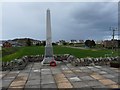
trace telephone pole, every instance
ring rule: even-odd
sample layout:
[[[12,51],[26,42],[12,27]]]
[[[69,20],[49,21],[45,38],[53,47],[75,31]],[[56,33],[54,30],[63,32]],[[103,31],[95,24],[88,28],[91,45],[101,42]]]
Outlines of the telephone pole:
[[[112,50],[114,50],[114,39],[115,33],[115,29],[113,29],[112,32],[113,32],[112,37]]]
[[[111,39],[112,43],[112,49],[113,51],[116,46],[115,44],[114,46],[115,42],[114,44],[115,35],[115,31],[117,31],[117,28],[111,28],[110,26],[110,30],[112,30],[112,41]],[[112,51],[112,53],[113,53],[113,52]]]

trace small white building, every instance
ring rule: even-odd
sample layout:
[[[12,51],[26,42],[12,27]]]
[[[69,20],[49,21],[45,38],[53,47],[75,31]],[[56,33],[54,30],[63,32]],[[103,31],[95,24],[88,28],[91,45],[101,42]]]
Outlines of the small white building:
[[[97,44],[103,44],[103,40],[98,40],[94,42]]]
[[[63,45],[63,43],[67,42],[64,40],[58,40],[60,41],[56,43],[59,45]]]
[[[35,40],[37,41],[32,41],[33,46],[34,45],[39,44],[41,44],[41,41]]]
[[[82,43],[83,45],[84,41],[85,40],[78,40],[78,43]]]
[[[69,44],[70,43],[78,43],[77,40],[70,40]]]

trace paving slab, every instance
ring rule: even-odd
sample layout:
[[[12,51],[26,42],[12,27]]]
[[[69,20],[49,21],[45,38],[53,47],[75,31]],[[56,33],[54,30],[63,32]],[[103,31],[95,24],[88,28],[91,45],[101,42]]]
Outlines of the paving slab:
[[[65,65],[69,68],[73,68],[74,66],[69,63]]]
[[[101,68],[103,67],[101,66],[95,66],[95,67],[100,69]]]
[[[104,77],[98,74],[94,74],[90,76],[93,78],[96,79],[104,79]]]
[[[85,81],[88,86],[102,86],[103,84],[96,80],[92,81]]]
[[[13,73],[9,73],[4,77],[7,78],[14,78],[19,74]]]
[[[31,70],[30,69],[28,70],[29,69],[25,69],[20,72],[22,73],[29,73]]]
[[[93,68],[90,70],[97,72],[99,72],[101,70],[97,68]]]
[[[13,81],[10,85],[9,87],[13,87],[24,86],[26,82],[27,81]]]
[[[24,86],[18,86],[16,87],[10,87],[6,90],[24,90]]]
[[[59,69],[51,68],[52,75],[53,74],[59,74],[63,72]]]
[[[104,75],[101,75],[104,77],[109,79],[110,78],[115,78],[115,76],[108,74]]]
[[[24,90],[28,90],[30,89],[33,90],[31,89],[35,90],[33,89],[38,90],[40,90],[40,85],[39,84],[37,85],[25,85]]]
[[[109,74],[107,72],[103,71],[99,71],[98,73],[102,75],[105,74]]]
[[[65,75],[67,78],[76,77],[77,75],[73,73],[74,74],[65,74]]]
[[[95,68],[92,66],[87,66],[88,70],[89,69]]]
[[[29,75],[32,76],[40,76],[40,72],[33,72],[32,69]]]
[[[55,74],[54,77],[57,78],[64,78],[66,76],[62,73],[58,74]]]
[[[7,74],[11,71],[2,71],[2,74]]]
[[[81,73],[76,73],[76,75],[80,77],[84,76],[88,76],[88,73],[83,72]]]
[[[102,87],[103,89],[107,90],[105,89],[109,87],[108,86],[102,85],[96,85],[98,86],[93,86],[91,87],[95,90],[99,90],[97,89],[101,90]]]
[[[50,69],[41,69],[41,74],[44,74],[42,75],[47,74],[52,74]]]
[[[84,69],[84,70],[81,71],[87,73],[93,72],[92,71],[88,69]]]
[[[0,78],[0,90],[2,87],[2,80]]]
[[[38,73],[40,73],[42,71],[38,69],[33,69],[35,70],[31,70],[31,72]]]
[[[28,77],[29,73],[21,73],[19,74],[18,74],[17,78],[18,76],[21,77]]]
[[[118,77],[114,78],[111,78],[111,80],[119,84],[120,84],[120,78],[116,78]]]
[[[65,74],[69,74],[74,73],[70,70],[63,70],[64,75]]]
[[[72,83],[67,82],[63,82],[61,83],[57,83],[58,88],[72,88],[74,87],[70,84]]]
[[[67,78],[72,82],[74,82],[83,81],[78,77],[77,76],[75,77]]]
[[[18,75],[15,79],[14,81],[25,81],[29,78],[26,76],[20,76]]]
[[[88,69],[88,67],[82,67],[84,66],[78,68],[82,70]]]
[[[69,69],[73,70],[71,71],[81,70],[79,68],[75,67]]]
[[[117,84],[115,82],[109,79],[102,79],[104,80],[99,80],[102,84],[107,85]]]
[[[90,76],[82,76],[84,77],[80,77],[83,81],[92,80],[96,80]]]
[[[55,83],[51,83],[49,84],[43,84],[42,83],[41,88],[57,88],[57,85]]]
[[[46,84],[55,83],[54,78],[52,77],[48,78],[50,77],[45,77],[47,78],[41,79],[41,84]]]
[[[61,68],[61,70],[69,70],[69,69],[66,65],[62,65]]]
[[[63,78],[55,78],[56,83],[63,83],[67,82],[68,83],[69,82],[67,78],[65,78],[61,77]]]
[[[40,80],[38,79],[34,80],[28,80],[26,84],[27,86],[32,85],[40,85]]]
[[[40,81],[40,76],[32,76],[27,79],[32,80],[38,80],[39,79]]]
[[[41,84],[46,84],[55,83],[54,79],[52,75],[46,74],[48,75],[42,75],[41,78]]]
[[[78,88],[89,87],[85,82],[73,82],[72,84],[74,88]]]
[[[103,71],[105,71],[109,73],[111,70],[108,68],[105,67],[100,69]]]
[[[15,89],[15,88],[18,89],[16,88],[23,89],[24,87],[24,85],[21,85],[17,86],[11,86],[8,88]]]
[[[13,80],[8,80],[10,79],[6,80],[2,80],[2,87],[4,88],[8,88],[10,84],[11,84]]]
[[[108,85],[109,88],[119,88],[120,86],[120,85],[115,84],[113,85]]]
[[[1,79],[7,74],[0,73],[0,79]]]
[[[79,70],[73,70],[74,73],[81,73],[83,71],[81,70],[77,69]]]
[[[4,80],[10,80],[12,81],[16,78],[14,77],[5,77],[1,79]]]

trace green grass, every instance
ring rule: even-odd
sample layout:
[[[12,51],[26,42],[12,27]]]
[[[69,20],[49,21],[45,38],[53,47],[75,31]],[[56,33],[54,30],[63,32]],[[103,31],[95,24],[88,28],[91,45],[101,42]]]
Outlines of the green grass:
[[[44,53],[44,47],[36,47],[38,46],[34,47],[35,46],[31,47],[19,47],[19,50],[17,52],[7,55],[3,57],[2,58],[3,61],[10,61],[16,58],[20,58],[26,55],[38,55],[39,54],[40,55]]]
[[[57,54],[65,54],[66,53],[71,54],[75,56],[80,58],[89,57],[104,57],[106,53],[107,54],[111,54],[112,50],[102,49],[104,50],[99,50],[85,49],[87,50],[73,48],[65,47],[54,47],[54,53]],[[119,53],[115,52],[114,51],[113,56],[117,56],[117,54]]]
[[[14,53],[19,50],[19,47],[13,47],[9,48],[2,48],[2,55],[3,57],[10,54]]]
[[[54,54],[71,54],[75,56],[80,58],[87,57],[104,57],[105,54],[111,54],[112,51],[110,50],[105,49],[107,50],[99,50],[85,49],[87,50],[73,48],[58,46],[54,46],[53,50],[54,48]],[[40,46],[32,46],[30,47],[19,47],[16,52],[14,52],[11,54],[3,56],[2,59],[4,61],[10,61],[15,59],[16,58],[20,58],[26,55],[40,55],[44,54],[44,47]],[[116,52],[114,52],[113,55],[115,56],[119,53]],[[8,49],[7,47],[6,49]]]

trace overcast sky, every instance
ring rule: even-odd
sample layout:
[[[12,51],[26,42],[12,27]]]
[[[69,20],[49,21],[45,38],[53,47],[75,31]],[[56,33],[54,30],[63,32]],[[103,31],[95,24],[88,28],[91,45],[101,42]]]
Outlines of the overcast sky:
[[[118,24],[118,3],[116,2],[90,2],[69,3],[71,2],[64,3],[56,2],[58,3],[52,2],[48,2],[44,3],[40,2],[25,2],[18,3],[12,2],[14,3],[4,3],[2,7],[2,33],[2,39],[6,39],[23,38],[27,37],[40,40],[45,40],[46,35],[46,11],[48,7],[51,11],[51,17],[52,33],[52,37],[53,41],[57,41],[62,39],[67,40],[75,39],[79,40],[83,39],[84,40],[88,39],[101,40],[106,39],[110,39],[112,34],[112,31],[109,30],[109,27],[113,27],[116,28]]]

